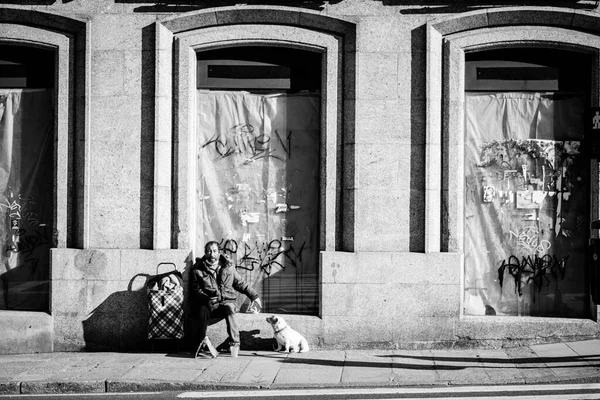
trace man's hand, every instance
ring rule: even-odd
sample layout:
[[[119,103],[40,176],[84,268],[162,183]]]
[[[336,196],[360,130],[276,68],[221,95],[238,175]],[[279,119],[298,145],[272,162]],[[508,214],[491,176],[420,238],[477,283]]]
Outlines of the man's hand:
[[[262,310],[262,304],[260,298],[258,298],[254,300],[249,307],[247,312],[250,313],[260,313]]]

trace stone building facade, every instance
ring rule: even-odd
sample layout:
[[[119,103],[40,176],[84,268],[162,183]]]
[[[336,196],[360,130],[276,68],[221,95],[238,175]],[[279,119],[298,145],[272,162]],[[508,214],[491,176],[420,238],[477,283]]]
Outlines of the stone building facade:
[[[249,4],[184,1],[143,2],[136,0],[13,1],[0,5],[0,98],[2,102],[2,172],[3,301],[0,307],[1,353],[97,350],[135,351],[149,349],[147,279],[173,264],[183,273],[188,312],[187,276],[207,240],[215,240],[264,300],[263,314],[244,313],[245,299],[239,300],[243,346],[263,347],[273,335],[265,314],[281,314],[316,347],[496,346],[600,336],[596,271],[587,243],[598,235],[589,224],[599,218],[598,173],[591,111],[600,105],[600,13],[594,1],[540,2],[540,7],[474,2],[336,0]],[[208,328],[213,342],[225,338],[223,322]],[[193,342],[194,318],[186,318],[187,340]]]

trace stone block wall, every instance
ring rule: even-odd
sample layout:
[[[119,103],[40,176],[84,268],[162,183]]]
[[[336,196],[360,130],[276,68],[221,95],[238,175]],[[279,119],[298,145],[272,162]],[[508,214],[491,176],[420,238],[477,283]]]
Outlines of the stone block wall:
[[[178,270],[186,275],[189,267],[189,251],[181,250],[165,250],[161,251],[143,250],[97,249],[89,250],[67,249],[52,249],[52,281],[51,312],[54,322],[54,351],[105,350],[119,350],[123,351],[147,350],[150,345],[148,341],[148,305],[146,289],[146,281],[158,272],[164,272],[173,268],[171,264],[158,265],[162,263],[174,263]]]
[[[599,334],[597,319],[570,321],[547,319],[467,318],[461,315],[462,277],[462,186],[456,165],[463,163],[460,138],[446,133],[462,118],[459,94],[443,104],[442,93],[448,93],[461,78],[461,70],[444,71],[443,36],[467,28],[487,29],[488,25],[553,24],[554,29],[598,30],[599,10],[582,11],[558,6],[545,14],[500,8],[492,10],[452,9],[427,10],[418,2],[358,2],[346,0],[324,5],[318,11],[297,7],[236,6],[182,13],[170,6],[134,1],[82,0],[44,5],[0,6],[0,23],[20,26],[9,31],[19,35],[28,24],[77,39],[71,45],[77,53],[69,55],[76,89],[61,81],[61,105],[68,90],[75,113],[59,111],[59,117],[69,121],[70,128],[59,129],[58,182],[60,243],[52,252],[51,310],[40,318],[0,310],[0,331],[6,339],[0,353],[12,346],[20,351],[147,350],[147,303],[144,284],[160,262],[174,262],[186,278],[192,259],[189,198],[193,191],[188,140],[181,130],[190,128],[188,89],[175,91],[190,67],[177,46],[183,42],[208,48],[221,40],[238,40],[239,32],[252,23],[252,35],[283,36],[329,52],[323,78],[327,92],[325,109],[335,110],[323,116],[326,137],[324,143],[323,205],[320,310],[317,316],[289,315],[289,324],[306,335],[312,345],[323,347],[408,347],[463,342],[500,344],[512,341]],[[240,314],[242,340],[257,348],[269,348],[272,334],[263,314]],[[209,327],[209,334],[216,344],[225,338],[224,322]],[[551,40],[567,40],[565,34],[552,36]],[[63,55],[58,69],[66,69]]]

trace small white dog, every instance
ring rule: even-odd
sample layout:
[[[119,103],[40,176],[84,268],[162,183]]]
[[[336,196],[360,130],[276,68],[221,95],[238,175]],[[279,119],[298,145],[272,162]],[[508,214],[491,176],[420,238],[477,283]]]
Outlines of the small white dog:
[[[307,340],[298,332],[288,326],[285,320],[281,317],[279,317],[274,315],[265,319],[270,323],[274,332],[274,338],[276,339],[278,347],[274,351],[279,351],[283,350],[286,352],[308,352],[309,348]]]

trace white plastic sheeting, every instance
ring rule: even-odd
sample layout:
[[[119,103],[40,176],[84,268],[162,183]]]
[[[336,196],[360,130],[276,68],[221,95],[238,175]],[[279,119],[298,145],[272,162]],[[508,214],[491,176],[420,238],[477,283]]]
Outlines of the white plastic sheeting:
[[[583,134],[583,102],[576,96],[545,95],[538,93],[466,93],[465,138],[465,291],[464,306],[466,315],[496,315],[585,317],[587,310],[585,255],[587,242],[587,205],[589,189],[588,166],[579,153],[579,143]]]
[[[0,309],[33,310],[48,310],[49,298],[49,250],[53,243],[53,204],[54,160],[53,156],[54,126],[53,91],[48,89],[0,89],[0,244],[2,252],[0,254]]]
[[[210,91],[198,90],[197,166],[196,229],[196,253],[203,254],[204,243],[210,240],[218,241],[222,250],[235,264],[238,271],[261,295],[264,311],[305,314],[315,314],[318,309],[318,227],[319,205],[320,96],[308,93],[263,95],[236,91]],[[241,295],[237,305],[244,311],[244,299]]]

